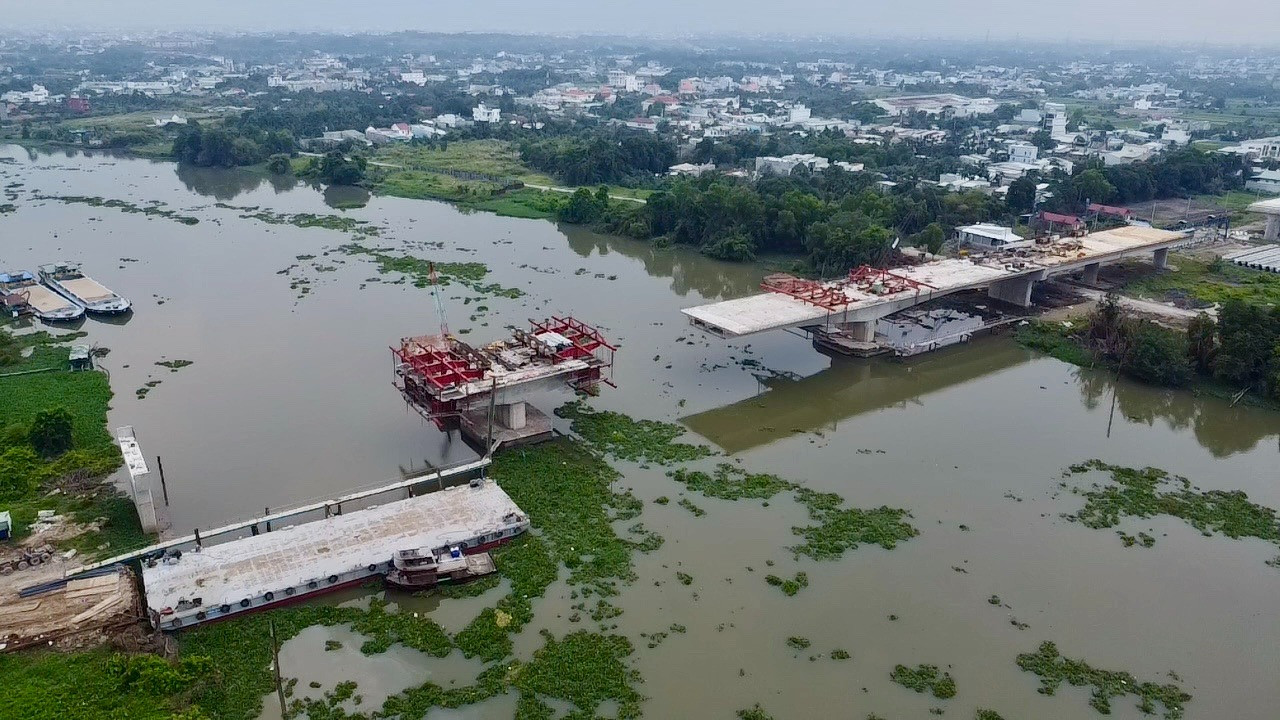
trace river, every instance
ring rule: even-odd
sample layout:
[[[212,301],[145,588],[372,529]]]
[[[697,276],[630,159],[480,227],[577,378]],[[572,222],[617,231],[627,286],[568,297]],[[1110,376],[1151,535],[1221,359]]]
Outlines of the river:
[[[103,154],[39,152],[6,145],[0,148],[0,186],[14,184],[16,211],[0,216],[0,266],[19,270],[62,259],[83,262],[87,273],[135,301],[135,312],[125,322],[84,321],[90,341],[104,348],[115,394],[109,423],[134,426],[146,453],[163,456],[174,532],[181,533],[397,477],[400,469],[473,458],[465,444],[422,421],[394,391],[389,346],[403,336],[435,332],[438,323],[430,291],[388,281],[365,256],[323,253],[352,239],[346,232],[263,222],[217,202],[289,213],[339,214],[377,224],[381,234],[368,242],[438,260],[487,263],[490,281],[525,291],[523,298],[474,300],[458,285],[443,289],[450,327],[477,344],[499,339],[530,318],[569,314],[599,326],[621,344],[610,388],[591,404],[637,417],[677,421],[748,467],[843,495],[851,505],[909,507],[922,534],[890,551],[863,547],[834,562],[793,561],[791,526],[807,522],[800,506],[694,498],[706,516],[648,501],[682,490],[661,471],[618,462],[626,486],[647,503],[642,521],[667,539],[660,551],[636,557],[639,579],[617,598],[619,631],[632,637],[679,622],[689,629],[635,655],[648,718],[721,717],[758,702],[776,717],[925,717],[932,706],[966,719],[980,705],[1012,718],[1093,718],[1086,690],[1066,687],[1046,698],[1013,658],[1053,639],[1065,655],[1162,683],[1174,672],[1193,696],[1187,718],[1274,718],[1280,703],[1280,571],[1263,564],[1277,548],[1259,541],[1205,537],[1179,520],[1127,521],[1126,530],[1153,528],[1155,547],[1124,547],[1112,530],[1092,530],[1059,517],[1079,510],[1082,500],[1059,486],[1065,466],[1091,458],[1182,473],[1203,489],[1241,489],[1263,506],[1280,507],[1280,415],[1113,380],[1024,350],[1004,338],[989,338],[904,362],[831,360],[798,337],[780,332],[729,342],[696,332],[684,323],[679,308],[752,291],[765,270],[544,222],[461,212],[449,204],[373,196],[363,208],[339,211],[327,206],[366,199],[237,170],[197,170]],[[956,677],[958,696],[944,703],[891,684],[888,671],[896,664],[938,664]],[[199,224],[33,197],[35,193],[163,203]],[[809,573],[810,587],[791,598],[763,584],[767,561]],[[537,626],[565,632],[569,591],[560,583],[537,606]],[[378,676],[380,663],[431,664],[408,653],[351,669],[355,679]],[[1113,701],[1114,717],[1141,717],[1131,696]],[[812,650],[797,654],[785,645],[790,635],[811,638]],[[535,402],[548,411],[571,396],[566,389]],[[853,654],[848,661],[808,658],[839,647]],[[696,579],[687,587],[669,580],[676,565]],[[175,372],[154,364],[168,358],[195,362]],[[537,635],[526,630],[516,649],[531,650]],[[510,713],[509,701],[477,715]],[[140,400],[135,390],[161,380]]]

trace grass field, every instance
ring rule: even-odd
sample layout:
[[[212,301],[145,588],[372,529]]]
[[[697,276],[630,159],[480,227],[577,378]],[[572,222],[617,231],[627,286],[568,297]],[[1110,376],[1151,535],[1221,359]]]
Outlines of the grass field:
[[[1178,256],[1171,261],[1177,266],[1178,271],[1153,274],[1132,281],[1124,287],[1126,294],[1163,299],[1189,296],[1206,303],[1224,303],[1228,300],[1235,299],[1258,305],[1280,304],[1280,275],[1243,268],[1229,263],[1203,261],[1184,256]]]

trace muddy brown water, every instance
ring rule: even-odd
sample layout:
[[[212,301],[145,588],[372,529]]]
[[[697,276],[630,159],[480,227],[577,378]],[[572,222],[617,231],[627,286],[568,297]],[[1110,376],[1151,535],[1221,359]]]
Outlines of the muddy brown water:
[[[175,533],[392,479],[404,467],[469,460],[473,452],[408,411],[392,387],[389,346],[402,336],[432,332],[437,324],[430,292],[381,276],[365,258],[322,254],[351,238],[338,231],[265,224],[213,203],[371,219],[384,230],[369,242],[444,261],[484,261],[492,281],[527,292],[521,299],[483,298],[456,285],[444,290],[450,326],[479,344],[506,336],[505,326],[552,314],[574,314],[621,342],[614,381],[593,404],[641,417],[679,421],[744,465],[842,494],[852,505],[910,507],[921,535],[891,551],[862,547],[831,563],[793,559],[791,526],[808,523],[803,509],[781,495],[769,505],[692,497],[707,515],[647,502],[642,521],[667,539],[660,551],[635,558],[641,579],[619,596],[619,630],[634,639],[648,718],[725,717],[757,701],[776,717],[923,718],[932,706],[964,719],[981,705],[1011,718],[1092,718],[1087,690],[1067,687],[1046,698],[1013,658],[1053,639],[1066,655],[1164,683],[1174,671],[1193,695],[1187,718],[1275,718],[1280,711],[1280,571],[1263,564],[1280,551],[1264,542],[1208,538],[1177,520],[1125,521],[1126,532],[1151,529],[1156,546],[1125,548],[1111,530],[1090,530],[1059,517],[1080,508],[1079,498],[1058,488],[1063,467],[1090,458],[1180,472],[1204,488],[1243,489],[1257,502],[1280,508],[1280,415],[1121,382],[1023,350],[1005,338],[990,338],[905,362],[831,360],[800,338],[781,332],[729,342],[692,331],[678,308],[752,291],[764,270],[546,223],[464,212],[443,203],[372,197],[364,208],[336,212],[316,188],[244,172],[177,168],[172,164],[72,152],[34,153],[9,145],[0,150],[0,186],[19,181],[17,211],[0,217],[0,265],[16,269],[67,258],[136,304],[124,322],[84,321],[92,341],[111,350],[104,362],[116,393],[109,422],[134,425],[147,455],[164,457]],[[365,663],[349,652],[350,675],[376,698],[404,684],[404,667],[453,671],[409,652]],[[888,681],[894,664],[934,663],[951,671],[960,692],[948,702],[913,693]],[[201,221],[193,226],[112,209],[32,199],[32,192],[162,202]],[[535,606],[538,620],[516,640],[525,657],[540,644],[535,628],[570,631],[568,589],[561,580]],[[646,501],[681,491],[661,470],[620,463],[625,485]],[[293,676],[334,682],[331,658],[309,651],[319,635],[292,640]],[[313,254],[333,271],[304,270],[312,289],[302,298],[282,270]],[[787,575],[806,570],[811,585],[791,599],[763,583],[766,572]],[[638,636],[674,624],[689,628],[650,650]],[[495,702],[452,717],[503,716],[511,703]],[[1115,718],[1141,717],[1131,697],[1113,701]],[[785,645],[788,636],[807,636],[814,646],[798,655]],[[153,364],[166,358],[195,363],[174,373]],[[536,402],[548,411],[570,396],[561,391]],[[141,401],[133,393],[151,379],[162,381]],[[383,683],[380,662],[396,664],[396,677]],[[853,654],[846,662],[825,657],[835,647]],[[677,568],[695,577],[690,587],[674,581]],[[365,200],[329,192],[333,204]]]

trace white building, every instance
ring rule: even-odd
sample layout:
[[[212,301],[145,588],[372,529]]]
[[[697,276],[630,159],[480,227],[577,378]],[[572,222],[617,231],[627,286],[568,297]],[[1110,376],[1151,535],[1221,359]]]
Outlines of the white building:
[[[416,71],[412,72],[404,72],[400,73],[400,78],[401,82],[410,83],[422,86],[426,84],[427,79],[422,71]]]
[[[499,108],[488,108],[483,102],[472,109],[473,119],[476,122],[495,123],[499,122],[501,113]]]
[[[1035,145],[1028,143],[1011,143],[1009,147],[1010,162],[1030,164],[1035,162],[1038,157],[1038,149]]]
[[[1068,118],[1065,104],[1059,103],[1045,103],[1043,115],[1045,128],[1049,130],[1051,136],[1055,139],[1067,136],[1067,127]]]
[[[960,244],[982,250],[991,251],[1028,247],[1034,244],[1032,240],[1023,238],[1014,233],[1012,229],[990,224],[976,224],[957,228],[957,238]]]
[[[783,176],[790,176],[797,167],[805,166],[812,172],[823,170],[830,166],[829,159],[810,154],[792,154],[780,157],[764,156],[755,158],[755,172],[758,176],[768,174]]]
[[[803,105],[797,105],[789,109],[787,123],[801,123],[811,118],[811,109]]]
[[[714,163],[697,164],[687,163],[682,163],[669,167],[668,174],[674,176],[690,176],[697,177],[707,172],[711,172],[715,170]]]
[[[1253,176],[1246,182],[1245,188],[1250,191],[1271,194],[1280,194],[1280,171],[1274,170],[1263,170],[1255,172]]]
[[[43,105],[49,103],[50,99],[50,92],[42,85],[33,83],[31,91],[9,91],[0,96],[0,101],[11,103],[18,105],[25,104]]]

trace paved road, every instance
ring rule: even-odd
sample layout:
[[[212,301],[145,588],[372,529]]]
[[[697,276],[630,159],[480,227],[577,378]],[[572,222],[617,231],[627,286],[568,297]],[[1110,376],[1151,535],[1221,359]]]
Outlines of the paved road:
[[[1203,312],[1215,317],[1217,313],[1217,307],[1200,310],[1190,310],[1155,301],[1133,298],[1121,295],[1119,301],[1121,306],[1135,312],[1164,317],[1184,323],[1194,318]],[[1103,291],[1077,286],[1071,286],[1075,292],[1094,301],[1102,300],[1107,294]]]

